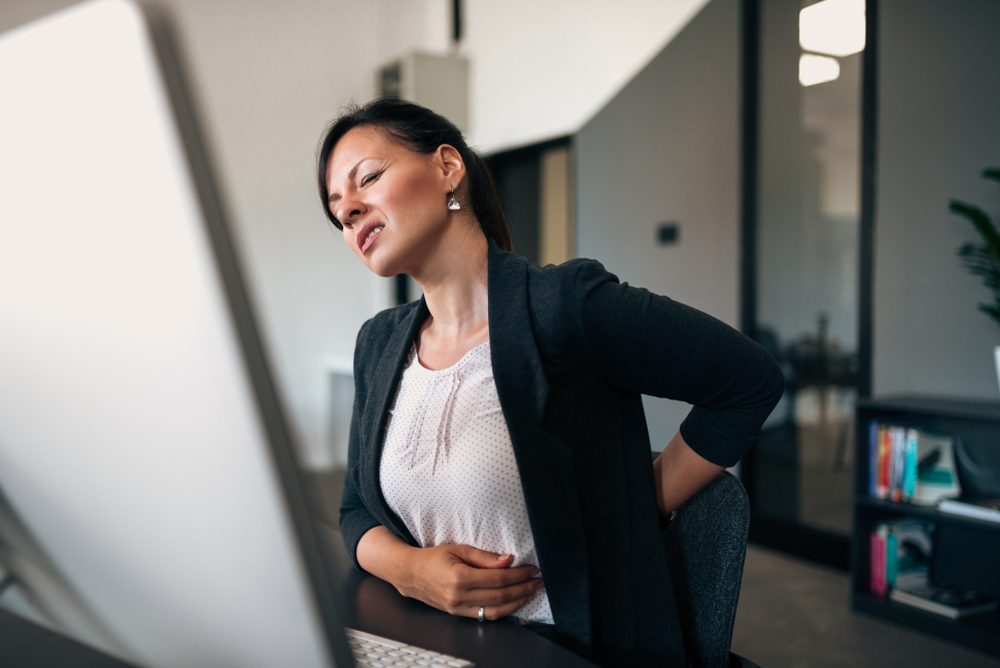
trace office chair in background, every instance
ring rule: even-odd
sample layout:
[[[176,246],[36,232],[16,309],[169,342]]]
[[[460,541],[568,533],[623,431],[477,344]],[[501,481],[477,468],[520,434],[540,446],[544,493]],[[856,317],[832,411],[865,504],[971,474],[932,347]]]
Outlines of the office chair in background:
[[[676,518],[664,529],[664,540],[680,616],[683,636],[692,665],[701,668],[732,667],[759,668],[756,664],[730,651],[734,623],[741,585],[749,525],[749,503],[744,487],[732,474],[724,472],[682,505],[677,511]]]

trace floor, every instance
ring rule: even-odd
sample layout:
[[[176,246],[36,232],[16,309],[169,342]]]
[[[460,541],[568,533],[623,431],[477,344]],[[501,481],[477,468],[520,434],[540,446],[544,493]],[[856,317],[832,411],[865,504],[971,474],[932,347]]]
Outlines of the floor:
[[[766,668],[821,668],[841,666],[883,668],[898,666],[906,668],[934,667],[1000,668],[1000,660],[868,616],[852,613],[849,604],[849,583],[847,574],[799,560],[751,545],[748,550],[740,601],[734,630],[733,651]]]

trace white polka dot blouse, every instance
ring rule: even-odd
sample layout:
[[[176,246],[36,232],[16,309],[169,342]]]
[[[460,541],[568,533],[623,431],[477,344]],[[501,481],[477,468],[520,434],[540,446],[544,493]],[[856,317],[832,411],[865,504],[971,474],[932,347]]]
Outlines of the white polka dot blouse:
[[[399,516],[422,547],[451,543],[470,545],[496,554],[514,554],[513,566],[538,563],[517,466],[507,426],[501,410],[490,361],[490,345],[488,341],[471,350],[451,367],[433,371],[421,366],[414,346],[411,350],[390,414],[380,468],[382,492],[390,508]],[[542,589],[512,616],[521,623],[533,622],[554,623],[546,592]]]

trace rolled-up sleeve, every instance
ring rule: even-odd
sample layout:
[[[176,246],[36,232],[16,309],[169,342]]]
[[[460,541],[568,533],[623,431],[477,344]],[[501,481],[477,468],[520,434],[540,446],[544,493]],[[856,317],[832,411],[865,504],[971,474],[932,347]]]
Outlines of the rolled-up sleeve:
[[[780,398],[785,384],[779,366],[768,352],[751,339],[716,318],[667,297],[621,283],[598,262],[589,260],[578,263],[575,286],[579,317],[577,325],[595,369],[608,383],[623,390],[691,403],[693,407],[680,426],[681,435],[690,447],[702,457],[721,466],[733,466],[758,437],[762,425]]]
[[[356,556],[357,544],[366,532],[380,523],[365,505],[360,493],[359,468],[359,452],[361,447],[360,424],[366,396],[366,386],[364,372],[359,362],[366,329],[371,321],[367,321],[361,328],[356,342],[354,358],[354,374],[355,392],[349,438],[347,470],[339,515],[341,533],[348,553],[357,567],[361,569]]]

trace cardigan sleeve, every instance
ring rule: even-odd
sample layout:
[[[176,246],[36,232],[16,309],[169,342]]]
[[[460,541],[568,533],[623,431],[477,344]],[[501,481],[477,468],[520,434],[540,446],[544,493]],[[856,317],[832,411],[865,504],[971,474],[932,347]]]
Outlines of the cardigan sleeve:
[[[361,446],[360,425],[366,393],[364,371],[360,362],[365,332],[372,321],[368,320],[359,331],[354,352],[354,374],[355,392],[349,437],[347,469],[340,509],[340,526],[343,539],[350,558],[359,569],[363,570],[357,560],[356,551],[358,542],[366,532],[380,523],[366,507],[360,494],[359,467],[359,451]]]
[[[608,383],[623,390],[682,401],[693,405],[679,429],[686,443],[703,458],[721,466],[733,466],[756,439],[763,423],[780,398],[784,387],[783,375],[773,357],[757,343],[716,318],[664,296],[620,282],[599,263],[591,260],[579,262],[575,289],[579,318],[577,323],[592,364]]]

